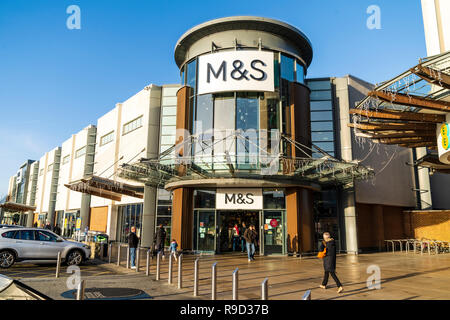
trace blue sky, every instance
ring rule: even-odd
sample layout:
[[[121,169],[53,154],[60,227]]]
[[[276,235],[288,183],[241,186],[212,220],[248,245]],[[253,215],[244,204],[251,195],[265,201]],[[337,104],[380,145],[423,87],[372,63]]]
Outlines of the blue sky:
[[[173,58],[173,49],[178,38],[189,28],[211,19],[235,15],[251,15],[269,17],[287,22],[302,30],[313,43],[314,57],[307,77],[354,75],[372,83],[381,82],[402,72],[426,55],[420,0],[295,0],[221,1],[85,0],[81,1],[73,0],[0,0],[0,197],[7,192],[8,179],[26,159],[38,159],[47,151],[52,149],[89,124],[96,124],[96,119],[150,83],[162,84],[179,82],[179,73]],[[68,30],[66,7],[75,4],[81,8],[81,30]],[[366,10],[369,5],[378,5],[381,10],[381,29],[369,30],[366,25],[367,15]]]

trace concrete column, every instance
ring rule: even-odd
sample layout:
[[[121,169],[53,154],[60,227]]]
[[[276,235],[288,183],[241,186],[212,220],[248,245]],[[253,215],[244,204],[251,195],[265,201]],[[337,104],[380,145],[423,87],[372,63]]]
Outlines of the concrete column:
[[[373,205],[372,210],[374,220],[374,224],[372,229],[375,233],[375,237],[379,251],[383,250],[384,239],[385,241],[384,229],[383,210],[383,206],[381,205]]]
[[[421,167],[417,167],[418,180],[419,184],[420,202],[420,210],[427,210],[432,209],[432,201],[430,185],[430,176],[428,168]],[[417,159],[419,159],[426,155],[426,147],[416,148],[416,153]]]
[[[33,227],[34,214],[35,213],[31,210],[27,212],[27,216],[26,227]]]
[[[343,198],[344,220],[345,229],[346,245],[346,249],[347,253],[352,254],[358,254],[357,224],[356,215],[355,202],[355,198],[354,189],[348,189],[343,191]]]
[[[80,215],[81,221],[81,232],[84,232],[85,228],[89,225],[90,209],[90,202],[91,196],[88,194],[83,193],[81,199]]]
[[[142,227],[141,242],[141,246],[146,247],[151,247],[154,238],[155,228],[156,206],[156,199],[157,191],[155,187],[147,186],[147,184],[144,188],[144,202],[143,206]]]

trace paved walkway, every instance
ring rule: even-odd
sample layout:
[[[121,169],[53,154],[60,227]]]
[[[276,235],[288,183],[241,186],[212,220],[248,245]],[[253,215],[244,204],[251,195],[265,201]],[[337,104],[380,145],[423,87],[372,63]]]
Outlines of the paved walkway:
[[[124,259],[119,267],[114,264],[101,264],[101,268],[110,269],[114,275],[102,275],[94,276],[82,275],[87,281],[87,288],[100,287],[119,288],[133,288],[142,290],[153,299],[202,299],[209,300],[211,296],[211,265],[217,261],[218,278],[217,299],[232,299],[232,273],[235,268],[239,267],[239,300],[260,299],[260,286],[265,277],[269,277],[269,299],[301,299],[306,290],[311,290],[313,300],[324,299],[363,299],[367,300],[390,299],[450,299],[450,254],[426,255],[399,253],[387,253],[363,254],[358,256],[346,255],[339,255],[337,259],[337,274],[344,286],[344,292],[337,295],[335,283],[330,276],[329,288],[325,290],[318,288],[322,278],[322,261],[315,258],[273,257],[256,257],[256,261],[248,262],[244,254],[233,254],[209,256],[200,256],[200,267],[199,298],[193,298],[193,282],[194,260],[199,256],[185,255],[183,262],[183,289],[177,289],[177,266],[174,262],[172,285],[168,285],[168,258],[161,261],[161,281],[155,281],[156,259],[151,260],[151,276],[145,277],[145,252],[141,252],[140,273],[126,269]],[[25,283],[56,299],[62,299],[61,294],[67,290],[66,279],[50,279],[26,279]],[[381,290],[368,289],[366,283],[369,276],[366,269],[373,264],[379,266],[381,273]]]

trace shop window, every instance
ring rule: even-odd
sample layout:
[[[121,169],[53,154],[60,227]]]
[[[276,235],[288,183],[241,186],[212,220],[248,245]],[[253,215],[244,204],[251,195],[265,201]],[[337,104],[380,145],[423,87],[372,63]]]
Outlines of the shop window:
[[[194,208],[215,208],[215,200],[216,194],[215,190],[195,190],[194,193]]]
[[[263,190],[263,195],[264,209],[285,209],[285,195],[283,190],[273,189],[267,189]]]

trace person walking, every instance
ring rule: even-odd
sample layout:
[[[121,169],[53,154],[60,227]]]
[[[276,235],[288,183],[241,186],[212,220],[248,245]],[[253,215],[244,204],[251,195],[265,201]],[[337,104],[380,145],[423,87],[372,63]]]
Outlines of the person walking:
[[[250,228],[245,231],[244,236],[245,241],[246,239],[246,244],[248,257],[248,261],[254,261],[255,247],[257,243],[257,234],[254,225],[251,225]]]
[[[164,258],[165,258],[164,251],[164,247],[166,236],[166,232],[162,224],[160,224],[158,229],[155,234],[154,241],[155,248],[157,253],[161,252],[163,257]]]
[[[131,231],[128,236],[128,243],[130,251],[130,257],[131,265],[131,269],[136,269],[135,261],[136,255],[136,250],[138,246],[139,240],[138,236],[136,234],[136,229],[133,225],[131,228]]]
[[[176,262],[177,260],[177,250],[178,244],[176,240],[174,239],[173,239],[170,245],[170,256],[171,254],[174,258]]]
[[[336,247],[335,240],[331,237],[329,232],[325,232],[323,235],[323,240],[320,249],[321,252],[325,251],[323,257],[324,277],[320,288],[325,289],[327,285],[328,281],[329,275],[334,279],[338,288],[338,293],[343,292],[343,288],[341,283],[335,273],[336,267]]]
[[[241,244],[241,252],[245,252],[246,247],[245,245],[245,241],[246,243],[244,236],[243,236],[245,232],[247,229],[245,222],[242,222],[241,233],[240,231],[241,237],[240,236]]]
[[[46,222],[45,229],[51,230],[52,228],[50,222],[47,220]]]
[[[233,228],[232,229],[232,248],[233,252],[237,250],[236,249],[239,245],[240,234],[238,224],[234,224]]]

